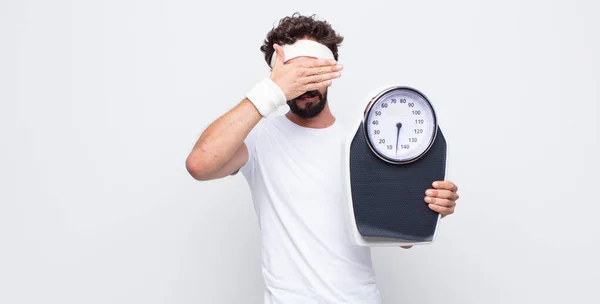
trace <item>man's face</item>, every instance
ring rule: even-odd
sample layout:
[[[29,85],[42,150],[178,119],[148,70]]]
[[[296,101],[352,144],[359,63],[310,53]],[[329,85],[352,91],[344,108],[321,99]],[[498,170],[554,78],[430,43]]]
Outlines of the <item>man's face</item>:
[[[320,112],[324,109],[327,102],[327,88],[322,91],[316,90],[307,92],[291,100],[288,100],[287,103],[294,114],[301,118],[308,119],[316,117]]]
[[[306,92],[295,98],[287,101],[288,106],[289,105],[291,112],[301,118],[308,119],[316,117],[325,108],[327,101],[327,88],[319,90],[314,90]],[[312,59],[307,57],[299,57],[291,60],[286,63],[306,61]]]

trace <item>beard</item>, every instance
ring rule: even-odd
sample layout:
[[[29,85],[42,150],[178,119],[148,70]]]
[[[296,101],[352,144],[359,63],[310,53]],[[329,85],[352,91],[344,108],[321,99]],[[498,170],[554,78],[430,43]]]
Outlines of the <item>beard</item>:
[[[291,112],[301,118],[306,119],[314,118],[315,117],[322,112],[327,102],[327,91],[323,94],[317,90],[312,90],[314,91],[309,91],[291,100],[288,100],[287,103],[289,105]],[[302,108],[298,106],[298,102],[305,97],[311,98],[310,97],[318,96],[318,100],[313,102],[307,102],[303,104],[306,105]]]

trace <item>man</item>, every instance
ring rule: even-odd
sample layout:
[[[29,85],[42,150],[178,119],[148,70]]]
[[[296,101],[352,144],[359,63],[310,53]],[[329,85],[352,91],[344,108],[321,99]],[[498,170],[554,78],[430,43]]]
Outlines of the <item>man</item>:
[[[249,184],[262,235],[262,271],[266,286],[264,303],[382,303],[375,280],[369,248],[356,246],[351,243],[344,217],[340,152],[343,130],[329,108],[327,89],[333,80],[341,76],[342,67],[338,62],[338,47],[344,39],[336,33],[327,22],[295,14],[282,20],[268,34],[261,49],[271,69],[270,76],[254,86],[239,104],[209,125],[197,141],[186,162],[187,169],[194,178],[201,181],[222,178],[241,171]],[[458,196],[456,187],[451,181],[437,181],[424,195],[424,203],[428,203],[431,209],[445,216],[453,213]],[[274,117],[269,115],[286,104],[291,108],[286,114]]]

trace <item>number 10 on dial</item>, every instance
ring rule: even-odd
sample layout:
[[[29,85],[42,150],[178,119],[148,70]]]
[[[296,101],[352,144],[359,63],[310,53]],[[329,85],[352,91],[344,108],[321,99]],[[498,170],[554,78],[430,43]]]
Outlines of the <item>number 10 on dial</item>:
[[[434,142],[438,129],[436,114],[430,102],[421,92],[409,87],[390,87],[381,92],[372,99],[365,110],[364,127],[368,145],[375,154],[384,161],[395,164],[403,164],[412,162],[420,158],[427,152]]]

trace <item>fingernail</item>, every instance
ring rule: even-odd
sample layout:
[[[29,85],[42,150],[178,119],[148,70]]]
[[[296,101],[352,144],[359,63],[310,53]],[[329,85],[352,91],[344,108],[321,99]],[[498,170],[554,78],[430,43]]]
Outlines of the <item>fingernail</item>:
[[[431,202],[432,199],[429,197],[425,197],[425,201],[427,202]]]
[[[433,186],[436,187],[438,186],[438,182],[433,182]]]
[[[433,196],[433,192],[431,190],[427,190],[426,193],[426,194],[431,196],[432,194]]]
[[[340,72],[336,72],[335,75],[337,77],[338,77],[342,74]]]
[[[343,67],[343,65],[339,64],[336,66],[336,69],[341,70]]]
[[[336,64],[336,60],[332,60],[331,59],[330,64],[334,65],[332,64]]]

